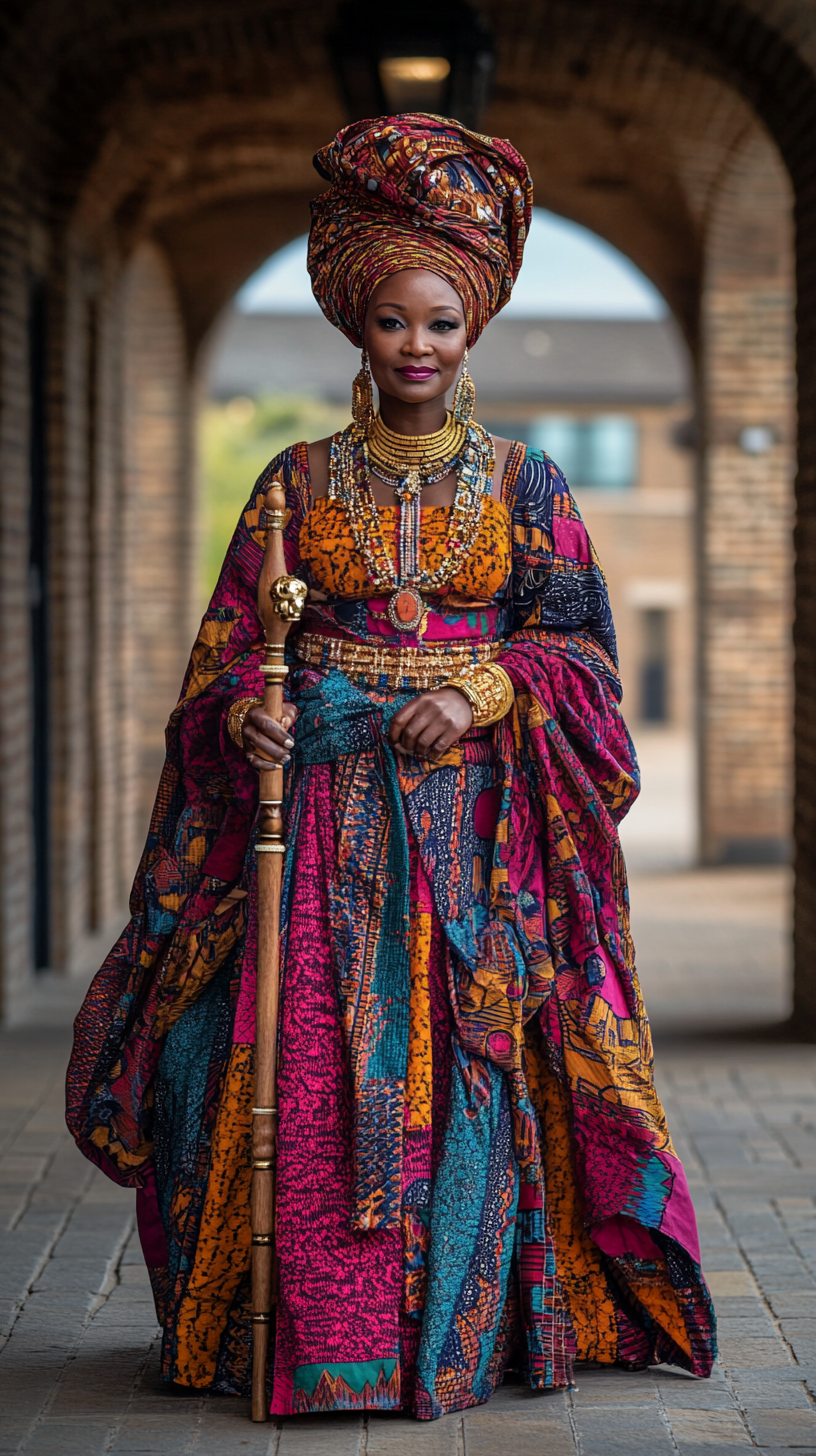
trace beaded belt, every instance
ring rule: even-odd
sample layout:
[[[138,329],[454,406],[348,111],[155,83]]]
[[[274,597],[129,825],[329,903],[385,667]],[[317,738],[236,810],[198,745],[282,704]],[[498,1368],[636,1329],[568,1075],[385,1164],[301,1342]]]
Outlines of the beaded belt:
[[[418,649],[400,646],[359,643],[327,637],[317,633],[303,633],[292,644],[297,657],[311,666],[324,669],[338,668],[347,675],[384,680],[390,689],[409,688],[418,691],[427,691],[441,686],[467,665],[488,662],[501,648],[502,642],[476,642],[441,648]]]

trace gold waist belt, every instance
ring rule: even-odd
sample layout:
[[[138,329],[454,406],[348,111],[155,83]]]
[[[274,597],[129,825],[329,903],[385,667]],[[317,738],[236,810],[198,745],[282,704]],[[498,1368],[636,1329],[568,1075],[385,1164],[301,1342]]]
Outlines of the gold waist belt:
[[[303,633],[293,643],[294,651],[301,660],[316,668],[338,668],[347,675],[383,680],[391,690],[404,687],[419,691],[427,691],[441,686],[467,665],[488,662],[501,649],[502,643],[481,641],[438,648],[419,649],[399,646],[357,643],[326,637],[316,633]]]

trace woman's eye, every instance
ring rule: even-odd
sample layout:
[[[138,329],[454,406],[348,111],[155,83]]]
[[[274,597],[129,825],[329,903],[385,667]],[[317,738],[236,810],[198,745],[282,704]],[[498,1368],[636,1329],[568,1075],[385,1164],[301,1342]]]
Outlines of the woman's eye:
[[[385,330],[392,331],[404,327],[402,320],[393,316],[392,318],[380,318],[378,321],[379,326]]]
[[[436,321],[430,326],[432,330],[442,332],[450,332],[458,329],[460,325],[456,321],[440,319]]]

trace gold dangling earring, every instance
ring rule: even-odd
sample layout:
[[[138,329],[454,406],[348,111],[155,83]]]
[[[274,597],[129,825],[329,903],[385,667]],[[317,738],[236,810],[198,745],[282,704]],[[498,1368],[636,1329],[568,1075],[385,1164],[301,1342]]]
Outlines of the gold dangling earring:
[[[352,420],[358,432],[366,436],[370,433],[374,420],[373,390],[367,350],[363,346],[360,369],[353,382],[352,389]]]
[[[468,368],[468,350],[466,346],[462,370],[455,389],[453,415],[456,423],[467,426],[471,423],[475,404],[476,393],[474,384]]]

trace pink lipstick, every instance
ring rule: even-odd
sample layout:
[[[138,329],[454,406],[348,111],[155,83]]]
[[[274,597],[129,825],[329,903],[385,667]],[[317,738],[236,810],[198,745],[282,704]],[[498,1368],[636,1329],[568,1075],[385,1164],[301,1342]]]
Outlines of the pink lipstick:
[[[397,370],[406,380],[420,382],[428,379],[438,372],[435,368],[423,366],[406,366]]]

